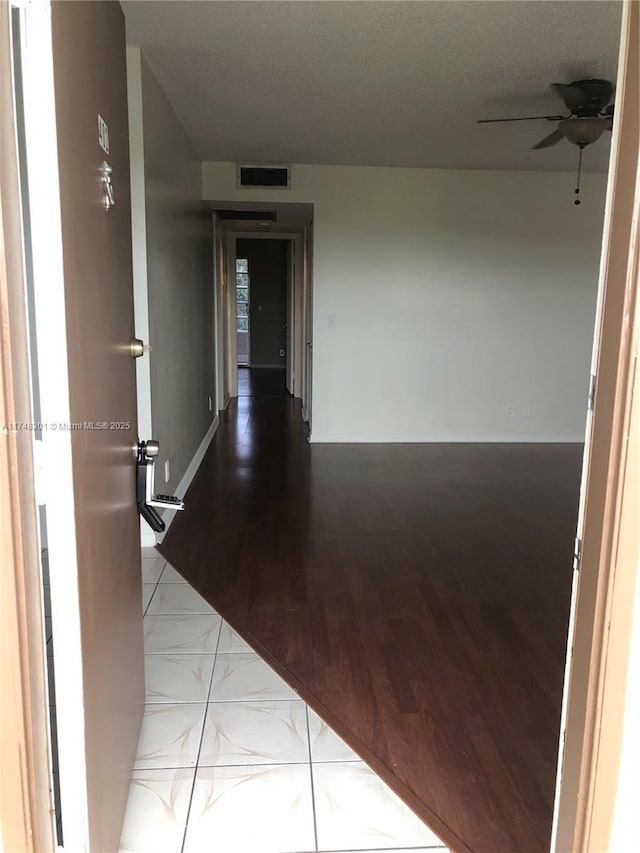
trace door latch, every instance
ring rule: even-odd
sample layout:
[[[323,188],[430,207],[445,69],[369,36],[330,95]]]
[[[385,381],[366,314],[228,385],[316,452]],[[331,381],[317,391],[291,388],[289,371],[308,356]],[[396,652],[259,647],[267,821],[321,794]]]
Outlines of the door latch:
[[[137,469],[137,504],[139,513],[156,533],[166,530],[166,524],[155,507],[167,508],[175,510],[184,510],[184,502],[176,496],[156,494],[154,486],[155,461],[159,454],[159,442],[152,440],[138,442]]]

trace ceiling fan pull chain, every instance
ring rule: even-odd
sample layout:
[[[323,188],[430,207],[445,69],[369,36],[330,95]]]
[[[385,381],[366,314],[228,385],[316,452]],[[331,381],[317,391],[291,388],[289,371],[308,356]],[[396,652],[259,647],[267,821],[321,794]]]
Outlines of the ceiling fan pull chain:
[[[578,164],[577,185],[575,191],[574,191],[576,196],[579,196],[580,192],[580,183],[581,179],[582,165],[583,153],[585,146],[584,144],[579,144],[579,160]],[[580,205],[581,203],[580,199],[576,198],[574,202],[575,205]]]

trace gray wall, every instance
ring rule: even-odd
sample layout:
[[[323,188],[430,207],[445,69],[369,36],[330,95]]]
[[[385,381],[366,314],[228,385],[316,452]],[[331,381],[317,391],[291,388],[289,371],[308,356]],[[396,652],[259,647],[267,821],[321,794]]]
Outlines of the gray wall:
[[[159,488],[171,490],[179,483],[212,422],[213,414],[208,408],[208,396],[215,400],[213,274],[213,241],[211,216],[201,204],[201,162],[152,72],[143,57],[142,70],[147,254],[151,383],[151,405],[154,438],[160,441],[160,457],[157,472]],[[171,475],[168,485],[164,485],[164,462],[170,460]]]
[[[283,327],[286,322],[287,258],[287,240],[263,240],[237,239],[237,257],[247,257],[249,261],[250,291],[250,363],[255,367],[275,365],[285,367],[285,357],[280,355],[280,349],[286,349],[286,331]]]

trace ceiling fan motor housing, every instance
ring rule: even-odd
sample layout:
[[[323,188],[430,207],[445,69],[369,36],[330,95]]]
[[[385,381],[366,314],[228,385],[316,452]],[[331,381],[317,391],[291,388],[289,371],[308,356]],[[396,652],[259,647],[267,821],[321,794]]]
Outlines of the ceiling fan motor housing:
[[[579,118],[597,117],[602,110],[608,105],[611,98],[612,88],[610,81],[599,79],[587,79],[573,82],[568,85],[580,90],[583,95],[583,102],[572,109],[572,114]]]

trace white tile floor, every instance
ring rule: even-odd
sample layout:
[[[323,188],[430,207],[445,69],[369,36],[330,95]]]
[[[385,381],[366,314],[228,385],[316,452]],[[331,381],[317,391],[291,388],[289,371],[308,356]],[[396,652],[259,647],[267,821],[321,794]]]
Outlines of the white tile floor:
[[[312,851],[421,853],[428,850],[447,851],[445,846],[302,700],[154,550],[145,549],[143,560],[146,691],[147,702],[121,843],[121,853],[306,853]]]

